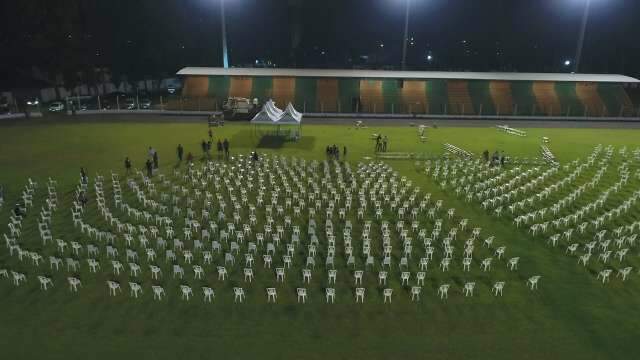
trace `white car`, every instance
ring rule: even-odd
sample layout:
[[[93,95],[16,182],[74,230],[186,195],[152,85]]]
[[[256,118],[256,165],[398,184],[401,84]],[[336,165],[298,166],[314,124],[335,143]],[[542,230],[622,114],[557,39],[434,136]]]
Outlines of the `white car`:
[[[136,102],[134,98],[127,98],[125,102],[125,106],[127,110],[132,110],[136,109]]]
[[[63,103],[59,101],[54,101],[56,102],[51,103],[48,108],[48,111],[53,112],[59,112],[64,110],[64,108],[65,108]]]

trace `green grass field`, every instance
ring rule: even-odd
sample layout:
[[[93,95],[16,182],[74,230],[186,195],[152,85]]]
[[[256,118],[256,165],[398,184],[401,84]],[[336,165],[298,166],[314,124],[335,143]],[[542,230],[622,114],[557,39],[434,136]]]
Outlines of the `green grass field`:
[[[173,280],[167,266],[162,283],[168,295],[161,303],[152,300],[150,273],[143,265],[144,295],[138,299],[129,298],[126,261],[121,294],[110,298],[104,281],[113,277],[101,244],[102,272],[92,275],[82,260],[79,276],[84,283],[78,294],[69,293],[66,271],[50,271],[48,257],[57,251],[51,243],[44,248],[38,234],[37,213],[45,200],[47,177],[56,178],[59,203],[51,224],[53,237],[86,242],[86,236],[73,226],[70,209],[81,166],[85,166],[92,181],[96,172],[105,176],[106,200],[113,206],[109,172],[120,172],[123,192],[129,204],[140,206],[126,184],[123,165],[125,155],[130,157],[135,168],[142,168],[150,145],[159,151],[160,172],[169,175],[185,166],[177,163],[175,148],[179,142],[201,162],[200,142],[206,137],[206,125],[193,123],[49,123],[44,120],[14,125],[0,125],[0,184],[4,184],[6,203],[0,211],[0,232],[6,234],[10,211],[30,177],[40,183],[33,200],[35,205],[23,222],[21,246],[47,254],[39,268],[9,255],[9,249],[0,246],[0,267],[25,273],[29,281],[17,287],[0,276],[0,353],[2,359],[136,359],[249,358],[272,359],[388,359],[395,358],[428,359],[561,359],[631,359],[637,351],[634,340],[639,332],[637,300],[640,296],[638,248],[632,247],[623,263],[635,268],[624,283],[613,274],[605,286],[595,277],[604,268],[620,269],[617,259],[606,266],[593,257],[586,268],[577,262],[577,256],[565,255],[565,241],[555,248],[547,245],[548,235],[531,236],[526,226],[517,230],[510,216],[498,218],[487,213],[476,201],[469,203],[417,168],[414,160],[391,160],[385,161],[435,199],[444,199],[444,209],[456,208],[455,220],[468,217],[470,224],[483,228],[481,237],[495,235],[496,243],[507,246],[507,257],[521,256],[518,271],[508,271],[505,261],[495,262],[492,272],[482,272],[477,264],[469,274],[462,271],[458,258],[452,271],[440,272],[436,263],[430,264],[420,302],[412,302],[406,287],[401,286],[397,266],[390,272],[389,287],[394,289],[393,303],[384,305],[376,271],[366,273],[364,283],[368,294],[364,304],[355,304],[353,279],[339,250],[337,257],[338,279],[336,304],[325,304],[324,295],[327,279],[323,256],[318,257],[307,304],[296,304],[295,288],[301,285],[302,254],[287,275],[287,282],[278,286],[278,304],[267,304],[265,288],[275,284],[273,273],[262,269],[262,260],[256,257],[256,278],[250,286],[242,281],[243,260],[231,272],[231,281],[219,282],[213,266],[206,269],[204,280],[196,280],[188,267],[184,281]],[[324,161],[326,144],[346,145],[353,169],[365,157],[374,157],[371,132],[389,136],[389,151],[442,155],[442,143],[450,143],[472,152],[503,150],[514,157],[538,157],[541,136],[551,138],[550,148],[563,165],[578,158],[584,161],[599,143],[616,147],[601,182],[564,211],[565,215],[597,198],[599,193],[616,182],[623,159],[618,150],[626,145],[630,175],[628,183],[606,201],[604,209],[614,208],[640,188],[636,175],[640,162],[631,152],[640,145],[640,131],[595,129],[528,129],[528,138],[507,135],[492,128],[429,128],[427,143],[420,143],[415,128],[387,126],[359,130],[345,125],[304,125],[302,138],[298,143],[264,144],[249,125],[233,124],[215,130],[214,138],[229,138],[232,154],[246,154],[257,148],[260,153]],[[601,166],[597,164],[581,173],[574,184],[563,188],[541,202],[548,207],[594,176]],[[91,200],[83,219],[97,227],[108,227]],[[639,220],[638,203],[607,228]],[[194,285],[194,297],[188,302],[179,299],[178,285],[185,282]],[[200,288],[205,283],[217,291],[213,304],[203,303]],[[248,293],[244,304],[233,304],[232,286],[243,286]],[[50,275],[56,286],[46,292],[40,290],[36,275]],[[477,282],[475,297],[464,298],[460,286],[469,279]],[[490,286],[497,280],[507,281],[503,297],[493,297]],[[438,284],[452,283],[447,302],[437,298]],[[537,292],[527,289],[526,279],[534,274],[542,276]],[[410,270],[415,273],[423,245],[416,243]],[[543,184],[552,184],[570,173],[562,169]],[[574,241],[584,243],[594,237],[591,231],[582,237],[574,232]],[[481,258],[492,254],[478,242],[475,246]],[[459,238],[456,251],[460,258],[464,242]],[[140,252],[140,263],[147,264],[145,256]],[[394,246],[395,256],[402,251]]]

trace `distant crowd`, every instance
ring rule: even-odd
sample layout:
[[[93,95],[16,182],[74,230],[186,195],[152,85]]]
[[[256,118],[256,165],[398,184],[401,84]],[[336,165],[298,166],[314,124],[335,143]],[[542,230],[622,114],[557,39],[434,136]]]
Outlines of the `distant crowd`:
[[[384,137],[380,134],[378,134],[375,139],[376,140],[375,151],[376,152],[386,152],[387,150],[388,139],[386,135]]]
[[[498,166],[496,165],[504,166],[507,159],[506,155],[505,155],[504,151],[499,152],[497,149],[490,157],[490,155],[489,150],[485,150],[483,153],[483,157],[485,161],[486,162],[493,166]]]
[[[150,146],[147,153],[145,164],[146,175],[151,178],[154,173],[159,167],[159,155],[157,150]],[[218,139],[216,144],[217,150],[217,155],[218,159],[223,159],[228,160],[230,155],[230,142],[226,138],[222,140]],[[210,128],[208,131],[208,141],[202,139],[201,146],[203,159],[210,159],[213,140],[213,132]],[[192,164],[194,160],[194,155],[188,151],[185,159],[185,150],[182,144],[178,144],[176,151],[178,162],[180,163],[185,160],[188,164]],[[126,174],[130,174],[133,166],[131,159],[127,156],[124,161],[124,165]]]
[[[340,160],[340,151],[339,147],[334,144],[335,145],[327,146],[326,149],[326,154],[327,158],[331,159]],[[343,145],[343,159],[346,158],[347,154],[347,147]]]

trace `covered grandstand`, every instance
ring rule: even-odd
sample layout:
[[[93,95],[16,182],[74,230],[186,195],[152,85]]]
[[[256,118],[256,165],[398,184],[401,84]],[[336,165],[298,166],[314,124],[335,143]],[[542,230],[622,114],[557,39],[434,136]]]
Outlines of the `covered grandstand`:
[[[637,88],[640,80],[622,75],[594,74],[439,72],[358,70],[237,68],[221,68],[187,67],[176,73],[184,79],[183,94],[184,99],[207,99],[216,106],[229,97],[258,98],[262,103],[271,98],[280,106],[284,106],[290,102],[305,113],[348,113],[483,116],[592,117],[640,117],[640,104],[634,104],[628,93],[629,87]]]

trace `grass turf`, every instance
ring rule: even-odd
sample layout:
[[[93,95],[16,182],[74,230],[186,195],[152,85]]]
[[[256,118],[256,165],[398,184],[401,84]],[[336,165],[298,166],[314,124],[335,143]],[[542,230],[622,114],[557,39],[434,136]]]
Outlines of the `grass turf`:
[[[638,332],[636,299],[640,294],[635,273],[626,283],[614,282],[604,287],[573,258],[569,258],[533,239],[523,230],[516,230],[509,221],[490,217],[476,204],[468,204],[442,191],[434,181],[415,170],[414,161],[388,161],[401,173],[438,199],[445,199],[445,207],[456,207],[458,216],[467,217],[508,246],[508,251],[522,256],[519,272],[507,278],[504,298],[493,298],[486,288],[470,300],[452,292],[446,304],[436,298],[434,284],[428,284],[418,305],[395,293],[393,305],[384,304],[368,295],[365,305],[355,305],[348,294],[338,294],[337,304],[327,307],[318,291],[305,306],[295,304],[295,296],[280,293],[279,305],[266,304],[264,290],[257,284],[244,305],[232,304],[230,291],[217,292],[215,304],[202,304],[198,291],[194,300],[187,304],[174,295],[167,302],[153,303],[148,289],[141,301],[133,301],[126,296],[109,299],[102,281],[87,281],[79,296],[71,296],[59,275],[54,289],[43,295],[31,271],[28,284],[17,288],[0,278],[0,345],[5,358],[258,358],[485,358],[631,358],[636,351],[633,340]],[[175,145],[181,143],[199,158],[199,143],[207,134],[203,124],[100,123],[96,124],[23,124],[0,127],[0,183],[4,184],[7,203],[0,213],[0,220],[8,219],[10,207],[29,176],[39,181],[41,192],[48,175],[58,180],[61,205],[53,224],[54,234],[75,234],[68,212],[80,165],[86,167],[91,177],[97,170],[107,176],[110,170],[121,172],[124,156],[131,156],[135,167],[142,167],[148,145],[159,150],[161,170],[169,174],[175,165]],[[439,154],[445,141],[479,154],[486,148],[519,156],[536,157],[541,135],[551,138],[551,149],[561,162],[586,157],[598,143],[635,148],[640,132],[631,130],[529,129],[527,138],[512,137],[492,129],[441,128],[428,131],[429,142],[420,144],[414,127],[385,127],[356,130],[348,126],[304,125],[304,137],[299,143],[269,144],[258,151],[322,160],[326,144],[348,145],[348,158],[352,163],[372,154],[373,144],[368,134],[378,131],[390,137],[389,151],[412,151]],[[261,142],[248,125],[233,125],[214,130],[216,138],[229,137],[233,153],[247,153]],[[26,219],[23,241],[39,243],[34,216]],[[18,264],[4,248],[0,251],[0,266],[27,270],[32,267]],[[527,275],[542,274],[539,292],[529,292],[524,285]],[[459,281],[457,273],[438,278]],[[315,278],[326,278],[316,271]],[[258,277],[256,284],[266,283]]]

